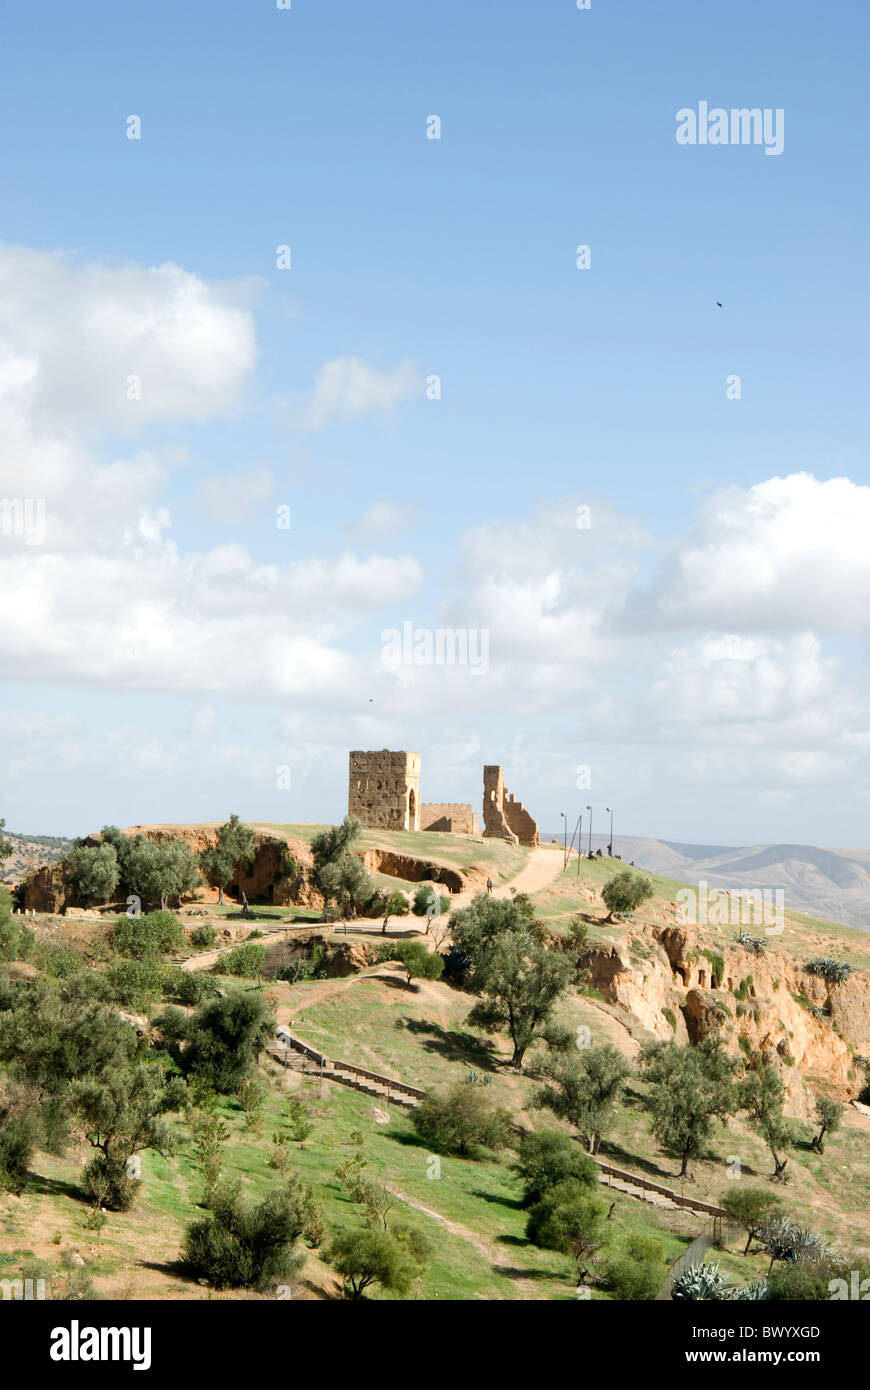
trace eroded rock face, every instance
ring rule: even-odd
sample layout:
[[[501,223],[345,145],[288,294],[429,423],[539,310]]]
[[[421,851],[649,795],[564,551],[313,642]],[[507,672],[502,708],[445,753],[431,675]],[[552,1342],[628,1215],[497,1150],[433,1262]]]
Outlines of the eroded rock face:
[[[579,960],[580,967],[588,972],[588,983],[600,993],[606,1002],[623,1008],[634,1015],[645,1029],[661,1040],[675,1039],[681,1043],[688,1042],[688,1034],[681,1010],[685,996],[673,987],[670,965],[663,951],[657,947],[652,950],[644,944],[644,955],[632,949],[637,943],[631,940],[623,946],[595,947],[583,953]],[[674,1026],[664,1009],[669,1010]]]
[[[62,912],[66,904],[68,895],[63,880],[63,871],[60,861],[41,867],[26,878],[21,887],[21,902],[23,907],[40,913],[55,914]]]
[[[328,932],[319,929],[303,933],[296,933],[282,940],[267,944],[267,974],[279,973],[295,962],[310,959],[316,946],[322,949],[322,968],[328,978],[344,978],[377,963],[376,949],[366,943],[330,940]]]
[[[375,950],[365,943],[348,942],[335,944],[328,950],[324,963],[324,967],[327,977],[344,978],[377,963],[377,956]]]
[[[376,848],[372,848],[356,854],[369,872],[379,872],[414,882],[433,881],[433,867],[438,873],[437,882],[450,893],[460,893],[465,884],[462,875],[458,872],[424,858],[418,858]]]
[[[283,906],[292,904],[309,905],[320,899],[311,882],[312,859],[308,846],[300,840],[285,840],[259,831],[254,833],[254,857],[250,868],[237,863],[228,891],[229,897],[240,897],[243,892],[251,901],[264,901]],[[149,839],[162,843],[181,840],[188,844],[195,854],[213,846],[217,839],[217,831],[195,827],[168,827],[135,826],[124,832],[134,836],[140,833]],[[197,891],[203,901],[218,901],[218,890],[205,885]],[[283,873],[283,864],[287,855],[294,861],[294,872],[290,875]],[[99,836],[89,837],[88,843],[99,844]]]
[[[624,943],[592,947],[579,958],[591,984],[607,1002],[629,1011],[646,1029],[660,1039],[697,1044],[710,1035],[719,1036],[730,1055],[741,1058],[749,1067],[769,1063],[780,1076],[787,1091],[786,1112],[794,1117],[811,1118],[816,1095],[822,1091],[844,1101],[853,1097],[863,1081],[849,1052],[870,1053],[870,975],[857,971],[845,984],[830,986],[772,947],[760,958],[729,942],[705,956],[691,928],[658,925],[636,928]],[[801,996],[825,1013],[817,1016],[794,996]]]
[[[727,1024],[728,1016],[721,1004],[713,995],[703,989],[693,988],[687,992],[683,1007],[683,1011],[690,1043],[697,1044],[712,1035],[718,1035]]]
[[[254,861],[249,869],[239,863],[229,889],[229,897],[237,897],[243,893],[252,901],[267,901],[280,906],[293,904],[306,906],[319,903],[320,897],[312,882],[312,858],[308,846],[300,840],[285,840],[260,832],[254,832]],[[58,862],[40,868],[28,877],[22,885],[22,905],[37,912],[55,914],[69,910],[72,899],[63,881],[62,863]],[[199,827],[170,827],[132,826],[125,832],[132,837],[140,834],[159,843],[184,841],[195,854],[216,844],[217,831]],[[199,899],[208,902],[217,902],[218,891],[204,884],[197,891]],[[287,855],[294,861],[294,871],[290,876],[282,871]],[[86,837],[85,844],[91,847],[99,845],[102,837],[96,834]]]

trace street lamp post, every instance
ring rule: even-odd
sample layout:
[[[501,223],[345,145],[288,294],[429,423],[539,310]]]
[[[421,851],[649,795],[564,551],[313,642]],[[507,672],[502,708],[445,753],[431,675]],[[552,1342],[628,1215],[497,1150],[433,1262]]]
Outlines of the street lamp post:
[[[562,816],[564,824],[563,835],[563,871],[567,864],[567,818],[566,813],[562,812],[559,814]]]
[[[610,834],[609,853],[610,857],[613,857],[613,815],[614,813],[612,808],[605,808],[610,814]]]
[[[589,818],[589,855],[591,858],[592,846],[592,807],[588,804],[586,808],[590,813]]]
[[[577,856],[577,876],[580,877],[580,864],[582,857],[582,811],[578,819],[578,829],[579,831],[577,845],[578,843]]]

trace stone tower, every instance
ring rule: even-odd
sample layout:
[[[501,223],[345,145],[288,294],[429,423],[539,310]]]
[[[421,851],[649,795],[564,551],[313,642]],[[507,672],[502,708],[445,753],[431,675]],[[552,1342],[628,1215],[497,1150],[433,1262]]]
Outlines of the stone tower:
[[[507,789],[504,782],[503,769],[497,765],[484,765],[484,798],[483,802],[484,836],[499,838],[533,848],[540,843],[537,823]]]
[[[419,785],[421,760],[419,753],[404,751],[366,751],[356,750],[349,753],[349,780],[348,815],[359,818],[365,827],[395,830],[416,831],[420,829],[420,808]]]

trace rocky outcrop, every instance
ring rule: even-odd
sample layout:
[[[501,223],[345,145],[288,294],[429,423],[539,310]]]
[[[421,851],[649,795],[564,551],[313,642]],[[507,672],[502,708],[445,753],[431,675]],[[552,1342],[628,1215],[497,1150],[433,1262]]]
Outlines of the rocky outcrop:
[[[741,1057],[748,1066],[770,1065],[779,1073],[786,1089],[788,1114],[809,1119],[816,1095],[823,1092],[842,1100],[852,1099],[863,1081],[852,1054],[870,1052],[870,975],[857,971],[845,983],[833,986],[807,973],[799,962],[770,948],[760,958],[731,943],[705,953],[692,929],[670,926],[639,927],[624,942],[595,946],[582,954],[579,963],[588,973],[588,981],[607,1003],[628,1011],[657,1038],[696,1043],[715,1033],[731,1055]]]
[[[377,952],[370,946],[364,943],[347,942],[334,944],[328,949],[324,962],[324,969],[328,978],[342,978],[349,976],[377,963]]]
[[[250,901],[270,902],[280,906],[294,904],[309,905],[320,900],[311,882],[312,859],[308,846],[303,841],[286,839],[258,831],[254,835],[254,857],[250,867],[240,863],[235,866],[234,874],[226,892],[230,898],[240,898],[243,892]],[[124,832],[132,837],[139,834],[160,843],[182,840],[197,854],[216,843],[218,830],[204,827],[173,827],[131,826]],[[198,890],[198,897],[205,901],[218,901],[218,891],[205,885]],[[282,870],[288,855],[294,865],[293,873],[289,875]],[[100,836],[88,837],[88,843],[99,843]]]
[[[693,1044],[697,1044],[707,1037],[721,1032],[727,1023],[728,1016],[723,1006],[712,994],[700,989],[692,989],[687,992],[683,1010],[689,1041]]]
[[[316,947],[320,957],[321,967],[328,978],[344,978],[377,963],[377,951],[371,946],[360,942],[331,940],[328,932],[323,930],[313,930],[305,932],[294,932],[283,939],[266,943],[267,961],[265,973],[270,976],[278,975],[294,962],[311,959]]]
[[[254,832],[254,859],[249,868],[239,863],[227,891],[229,898],[239,898],[243,892],[251,902],[268,902],[281,906],[293,904],[306,906],[320,903],[320,896],[312,882],[312,860],[309,848],[303,841],[280,838],[263,832]],[[20,889],[22,907],[42,913],[55,914],[69,911],[73,900],[63,881],[63,865],[57,862],[38,869],[25,880]],[[128,828],[125,833],[132,837],[139,835],[159,843],[184,841],[196,855],[216,843],[217,829],[190,826],[168,827],[137,825]],[[203,884],[197,891],[197,897],[204,902],[217,902],[218,890]],[[84,838],[86,846],[97,846],[102,840],[98,833]],[[293,861],[293,872],[287,875],[285,868],[288,857]]]
[[[427,859],[397,854],[392,851],[374,848],[356,853],[369,872],[378,872],[412,882],[437,882],[451,893],[460,893],[465,885],[462,874],[455,870]]]
[[[24,879],[19,891],[21,904],[25,909],[47,914],[57,914],[63,911],[69,896],[63,880],[63,868],[60,861],[40,867]]]
[[[633,939],[619,945],[593,947],[581,954],[578,963],[587,973],[588,984],[598,991],[606,1003],[620,1007],[633,1014],[646,1030],[663,1041],[674,1038],[683,1044],[689,1040],[685,1021],[681,1011],[686,995],[672,985],[672,970],[663,952],[646,950],[642,955]]]

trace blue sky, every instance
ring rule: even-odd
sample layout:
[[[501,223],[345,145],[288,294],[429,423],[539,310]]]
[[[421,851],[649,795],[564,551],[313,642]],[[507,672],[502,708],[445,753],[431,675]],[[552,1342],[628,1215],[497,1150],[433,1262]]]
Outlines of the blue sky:
[[[867,471],[867,8],[859,3],[653,3],[642,0],[437,3],[294,0],[290,12],[264,1],[36,6],[6,0],[0,50],[1,345],[14,416],[4,446],[3,497],[44,497],[50,526],[43,546],[0,535],[0,567],[10,565],[2,708],[10,756],[2,809],[11,828],[60,833],[157,819],[333,819],[343,814],[347,747],[412,747],[422,751],[424,800],[480,799],[480,764],[495,761],[547,829],[574,803],[617,804],[625,832],[716,842],[783,839],[855,846],[866,843],[868,573],[859,542],[870,511]],[[408,621],[489,631],[491,670],[416,668],[392,677],[380,663],[381,632]],[[675,113],[699,103],[784,109],[785,149],[677,145]],[[113,393],[142,359],[142,404],[119,407]],[[270,590],[268,621],[253,621],[257,590]],[[45,464],[47,441],[65,452],[62,475]],[[588,534],[572,523],[577,504],[593,507]],[[275,766],[293,767],[292,790],[276,788]],[[276,505],[292,507],[292,530],[275,527]],[[292,246],[292,270],[276,268],[276,247]],[[742,399],[725,398],[728,374],[740,374]],[[438,373],[442,399],[427,400],[423,382]],[[125,138],[129,115],[141,116],[142,140]],[[579,243],[591,246],[591,269],[574,265]],[[577,788],[577,766],[590,767],[592,793]],[[429,115],[441,117],[441,140],[425,138]],[[106,474],[121,458],[131,464],[117,485]]]

